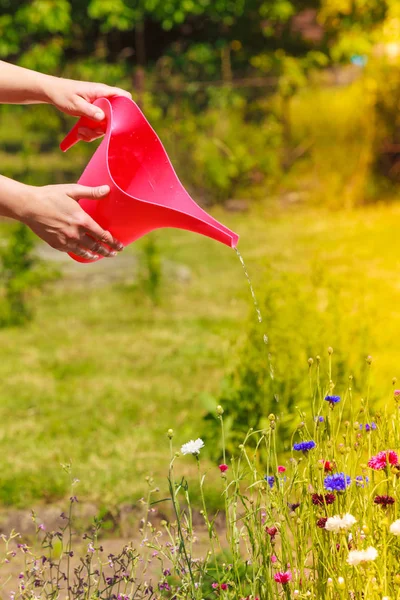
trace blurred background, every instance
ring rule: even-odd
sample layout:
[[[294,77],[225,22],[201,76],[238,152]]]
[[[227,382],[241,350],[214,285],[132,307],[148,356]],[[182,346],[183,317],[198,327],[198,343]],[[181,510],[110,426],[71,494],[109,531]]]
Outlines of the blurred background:
[[[40,244],[24,227],[1,221],[0,272],[0,449],[4,458],[0,483],[1,504],[27,507],[39,501],[52,502],[66,496],[69,487],[59,463],[71,462],[83,497],[105,510],[140,499],[147,487],[147,474],[163,489],[167,465],[167,428],[174,428],[177,447],[192,437],[204,437],[211,477],[217,477],[219,455],[217,403],[225,407],[228,449],[235,449],[249,427],[262,427],[272,411],[290,431],[309,404],[309,372],[313,378],[318,364],[325,382],[329,376],[327,347],[333,347],[335,393],[343,394],[350,381],[358,403],[368,389],[380,410],[391,395],[400,364],[399,270],[400,166],[400,3],[393,0],[0,0],[0,59],[62,77],[105,82],[129,89],[162,140],[179,176],[196,201],[240,235],[240,249],[249,270],[264,319],[259,325],[244,274],[235,252],[211,240],[183,231],[159,230],[129,247],[118,259],[82,266]],[[74,121],[49,106],[0,106],[0,172],[30,185],[76,182],[97,144],[80,144],[64,155],[57,146]],[[289,448],[289,437],[281,440],[281,452]],[[216,490],[214,504],[222,501]]]

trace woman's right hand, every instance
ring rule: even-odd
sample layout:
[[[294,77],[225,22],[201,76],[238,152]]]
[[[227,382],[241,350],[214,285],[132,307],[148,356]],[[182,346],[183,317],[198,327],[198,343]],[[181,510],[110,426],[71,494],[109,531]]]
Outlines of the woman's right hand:
[[[99,225],[80,207],[78,200],[82,198],[96,199],[100,200],[108,195],[110,190],[108,186],[88,187],[77,184],[63,184],[39,187],[25,186],[26,194],[23,213],[20,220],[30,227],[33,232],[55,249],[65,252],[70,252],[86,259],[93,260],[100,256],[109,257],[115,256],[123,249],[123,245]]]

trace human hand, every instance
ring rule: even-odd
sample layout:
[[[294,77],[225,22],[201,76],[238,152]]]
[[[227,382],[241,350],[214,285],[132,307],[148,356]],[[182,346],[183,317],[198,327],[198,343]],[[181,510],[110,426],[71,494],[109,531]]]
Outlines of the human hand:
[[[28,186],[27,196],[24,211],[21,220],[31,228],[33,232],[55,249],[66,252],[71,252],[83,258],[91,260],[96,259],[100,256],[108,257],[115,256],[123,249],[123,245],[99,225],[82,209],[77,201],[82,198],[100,199],[106,197],[110,190],[108,186],[88,187],[77,184],[64,184],[39,187]]]
[[[69,115],[80,117],[85,116],[89,117],[100,123],[105,117],[104,112],[98,107],[91,104],[98,98],[118,95],[131,98],[131,94],[123,89],[102,84],[52,77],[47,81],[46,88],[46,94],[48,101],[55,106],[61,111]],[[81,127],[78,132],[80,139],[87,141],[91,141],[103,135],[104,131],[100,128],[95,128]]]

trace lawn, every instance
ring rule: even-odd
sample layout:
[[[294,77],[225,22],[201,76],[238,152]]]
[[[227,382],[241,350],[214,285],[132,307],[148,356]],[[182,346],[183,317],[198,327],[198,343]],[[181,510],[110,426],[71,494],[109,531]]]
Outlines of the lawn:
[[[66,277],[35,300],[36,318],[26,327],[0,330],[2,357],[0,364],[0,451],[3,457],[0,497],[2,504],[28,506],[41,500],[50,502],[68,493],[67,480],[59,464],[72,461],[74,474],[81,480],[79,495],[104,506],[137,500],[146,491],[146,475],[153,475],[157,484],[164,485],[168,459],[166,430],[175,429],[177,446],[202,432],[203,394],[217,395],[223,375],[231,369],[251,318],[256,320],[247,283],[235,252],[206,238],[181,231],[163,230],[154,234],[165,268],[160,304],[154,307],[147,297],[126,284],[111,283],[87,288]],[[377,206],[352,212],[328,212],[297,207],[276,207],[265,203],[246,215],[214,211],[214,215],[241,235],[240,249],[261,300],[267,269],[309,275],[317,262],[328,280],[345,286],[348,293],[362,300],[362,314],[348,317],[368,320],[370,334],[364,352],[373,356],[374,386],[386,397],[393,376],[400,375],[400,313],[399,256],[397,250],[400,207],[393,205]],[[132,256],[132,273],[143,248],[143,240],[124,250]],[[268,333],[268,323],[263,323],[262,332]],[[178,276],[184,266],[186,276]]]

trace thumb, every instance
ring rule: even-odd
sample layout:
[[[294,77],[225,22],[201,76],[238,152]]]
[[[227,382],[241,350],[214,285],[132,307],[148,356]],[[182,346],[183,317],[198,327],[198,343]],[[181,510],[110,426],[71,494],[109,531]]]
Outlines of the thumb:
[[[67,189],[67,193],[72,199],[77,200],[84,198],[89,199],[99,199],[104,197],[108,195],[110,191],[110,186],[106,185],[94,187],[90,187],[77,184]]]
[[[93,119],[97,121],[101,121],[106,118],[103,110],[87,101],[83,97],[79,96],[76,99],[75,104],[76,112],[76,116],[85,116]]]

